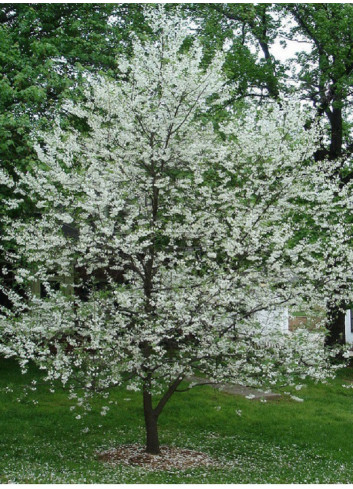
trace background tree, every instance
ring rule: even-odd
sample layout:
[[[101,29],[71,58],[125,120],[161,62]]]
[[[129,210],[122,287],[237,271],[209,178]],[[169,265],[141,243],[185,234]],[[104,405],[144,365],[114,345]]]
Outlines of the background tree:
[[[323,139],[320,147],[316,153],[316,160],[328,159],[342,162],[337,169],[343,186],[350,181],[353,175],[351,166],[353,149],[353,136],[351,128],[353,73],[353,51],[352,36],[353,6],[346,4],[331,4],[309,5],[294,4],[286,6],[285,11],[289,12],[296,21],[296,26],[292,30],[290,35],[295,36],[299,33],[312,43],[312,50],[308,53],[299,53],[297,57],[301,67],[298,75],[302,96],[312,102],[318,116],[326,119],[328,125],[327,138]],[[329,309],[329,334],[327,340],[329,344],[345,341],[345,314],[344,309],[350,308],[349,295],[339,308],[332,303]],[[349,263],[347,261],[345,273],[348,273]]]
[[[326,298],[335,287],[347,283],[335,254],[351,259],[351,249],[345,245],[345,222],[341,214],[352,206],[330,166],[322,162],[319,173],[312,157],[318,140],[316,128],[303,129],[307,115],[293,102],[271,103],[260,110],[253,106],[240,118],[231,113],[218,132],[201,114],[228,97],[222,72],[223,59],[217,55],[207,68],[202,68],[203,51],[197,41],[185,50],[190,35],[189,20],[181,21],[158,10],[149,14],[155,41],[147,43],[134,39],[132,57],[120,57],[118,67],[124,76],[117,82],[98,76],[85,91],[85,102],[66,101],[64,111],[85,122],[85,133],[56,119],[54,132],[36,134],[38,162],[32,173],[22,173],[15,189],[10,176],[2,173],[3,184],[12,189],[13,196],[6,204],[16,209],[25,195],[36,202],[41,214],[30,221],[8,219],[4,241],[17,243],[15,249],[7,252],[7,259],[16,267],[15,280],[27,287],[28,301],[24,301],[15,291],[7,291],[14,308],[1,308],[1,353],[19,358],[24,367],[31,359],[47,371],[47,380],[60,379],[77,397],[77,391],[107,391],[120,384],[142,391],[148,452],[159,453],[157,422],[163,408],[185,377],[199,371],[213,380],[253,384],[294,383],[298,376],[322,379],[331,371],[320,336],[303,331],[288,335],[261,327],[256,313],[284,306],[326,305]],[[31,293],[31,282],[40,280],[46,294],[38,296]],[[65,276],[65,285],[58,289],[52,281]],[[87,285],[85,297],[76,292]],[[68,234],[67,225],[76,232]],[[332,265],[328,276],[327,263]]]
[[[0,71],[1,75],[0,88],[0,154],[1,168],[7,171],[14,179],[18,170],[28,170],[37,163],[31,136],[34,126],[51,127],[54,114],[61,102],[68,97],[78,99],[82,94],[82,86],[88,71],[98,74],[102,69],[107,76],[117,76],[116,55],[122,52],[128,52],[131,47],[130,32],[142,35],[146,32],[142,5],[134,4],[17,4],[7,3],[0,5]],[[20,208],[11,211],[3,204],[11,194],[6,186],[0,186],[0,237],[2,233],[2,218],[9,213],[15,219],[20,215],[35,213],[35,203],[25,199]],[[0,294],[0,301],[6,302],[6,298]],[[4,256],[0,256],[0,263],[4,264]],[[8,275],[10,282],[12,277]]]
[[[314,156],[319,162],[326,158],[342,162],[337,168],[343,186],[351,179],[352,139],[351,122],[353,57],[352,46],[352,34],[353,6],[349,4],[287,4],[282,5],[270,4],[206,4],[185,7],[199,27],[198,33],[202,38],[210,57],[216,47],[228,50],[225,69],[231,85],[235,81],[233,99],[237,100],[252,97],[260,101],[265,97],[277,98],[279,93],[285,93],[294,89],[302,99],[308,101],[314,109],[311,119],[318,117],[326,124],[326,132]],[[350,306],[348,298],[339,308],[333,307],[329,311],[330,318],[328,342],[332,344],[344,340],[344,309]],[[278,44],[287,42],[297,40],[298,53],[286,63],[278,58]],[[307,49],[301,49],[303,41]],[[297,68],[291,71],[294,64]]]
[[[30,151],[29,135],[36,120],[44,121],[43,117],[50,115],[60,99],[74,96],[72,88],[82,86],[82,73],[88,70],[98,73],[102,68],[108,76],[116,73],[116,57],[118,53],[129,49],[129,35],[131,28],[135,33],[143,31],[143,19],[142,6],[121,4],[66,4],[52,5],[30,4],[9,4],[1,4],[0,16],[1,22],[1,56],[2,86],[0,102],[1,110],[1,161],[10,168],[24,165]]]
[[[222,49],[226,51],[226,55],[224,68],[231,86],[234,84],[234,100],[250,96],[259,100],[268,97],[276,99],[285,87],[285,72],[284,67],[271,51],[274,43],[278,37],[282,22],[274,14],[275,8],[273,4],[211,4],[195,5],[185,6],[186,13],[194,19],[197,34],[202,40],[205,50],[205,61],[209,60],[215,52]]]

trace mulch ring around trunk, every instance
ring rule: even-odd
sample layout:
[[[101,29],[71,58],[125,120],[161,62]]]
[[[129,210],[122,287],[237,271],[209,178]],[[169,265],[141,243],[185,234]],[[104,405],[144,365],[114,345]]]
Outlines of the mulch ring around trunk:
[[[122,464],[130,466],[138,466],[148,470],[159,471],[169,471],[174,469],[181,470],[185,470],[200,467],[213,467],[217,465],[217,461],[213,459],[208,455],[204,453],[186,449],[168,446],[161,446],[160,455],[153,455],[146,452],[144,447],[136,444],[125,445],[97,454],[99,459],[104,462],[115,464]]]

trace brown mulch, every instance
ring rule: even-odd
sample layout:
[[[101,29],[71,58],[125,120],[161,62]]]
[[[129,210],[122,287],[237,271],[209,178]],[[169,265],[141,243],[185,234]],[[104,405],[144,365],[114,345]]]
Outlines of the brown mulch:
[[[204,466],[209,467],[217,465],[217,462],[208,455],[204,453],[191,450],[167,446],[161,446],[161,453],[158,455],[153,455],[146,452],[144,447],[136,444],[131,445],[124,445],[98,454],[98,458],[103,461],[109,463],[143,467],[145,469],[166,471],[174,469],[185,470]]]

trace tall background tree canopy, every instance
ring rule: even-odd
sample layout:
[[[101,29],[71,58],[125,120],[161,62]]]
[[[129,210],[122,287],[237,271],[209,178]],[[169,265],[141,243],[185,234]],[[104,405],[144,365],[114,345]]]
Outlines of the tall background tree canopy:
[[[211,56],[216,49],[227,48],[227,61],[224,67],[231,83],[235,83],[234,100],[255,97],[260,100],[264,98],[277,98],[280,93],[294,91],[313,107],[313,116],[321,119],[326,126],[326,135],[316,153],[317,162],[327,158],[333,161],[339,159],[341,163],[339,173],[343,186],[353,178],[352,165],[353,142],[352,121],[353,48],[352,36],[353,6],[349,4],[327,4],[222,4],[192,5],[186,8],[188,14],[194,18]],[[344,308],[351,306],[347,303],[342,303],[339,309],[334,305],[330,310],[330,333],[327,339],[329,345],[344,340]],[[286,47],[295,40],[297,52],[286,63],[281,60],[279,45]]]
[[[98,73],[102,71],[113,78],[117,73],[116,56],[131,49],[131,32],[142,35],[146,29],[142,4],[0,4],[0,166],[16,179],[16,170],[28,170],[37,163],[31,139],[32,130],[38,125],[50,127],[55,113],[63,100],[68,98],[75,99],[82,97],[82,82],[88,72]],[[9,212],[2,203],[9,195],[9,191],[0,182],[0,235],[1,235],[3,216]],[[14,217],[25,214],[31,215],[35,210],[34,204],[27,199],[20,208],[12,213]],[[6,302],[6,298],[0,294],[0,300]],[[4,258],[1,254],[0,263],[4,264]]]

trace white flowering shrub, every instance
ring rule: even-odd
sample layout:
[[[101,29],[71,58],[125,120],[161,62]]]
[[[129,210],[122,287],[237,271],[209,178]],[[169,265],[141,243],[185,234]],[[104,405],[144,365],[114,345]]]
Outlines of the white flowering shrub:
[[[263,329],[256,319],[256,312],[284,307],[325,306],[335,285],[345,282],[344,261],[352,258],[345,243],[346,229],[340,216],[347,203],[333,176],[332,164],[318,168],[312,158],[318,139],[316,128],[304,130],[306,115],[297,102],[272,103],[259,109],[251,106],[241,119],[231,114],[218,133],[202,114],[212,105],[220,104],[227,95],[220,56],[205,70],[199,67],[203,52],[197,42],[186,52],[182,45],[188,34],[188,24],[157,11],[151,15],[151,25],[159,40],[144,44],[136,39],[132,59],[119,58],[121,81],[110,81],[102,77],[89,82],[84,103],[66,102],[65,113],[82,124],[86,130],[63,129],[59,116],[51,133],[36,135],[38,163],[28,174],[20,174],[16,184],[3,173],[3,183],[13,188],[13,197],[5,204],[14,209],[25,196],[36,202],[38,211],[31,221],[8,222],[4,239],[7,258],[15,271],[15,281],[27,290],[27,301],[13,290],[6,290],[13,308],[1,308],[1,354],[19,358],[23,365],[32,360],[47,372],[47,379],[59,379],[72,390],[105,391],[122,384],[143,392],[148,451],[158,453],[157,419],[167,401],[185,377],[200,371],[215,381],[232,381],[250,385],[288,383],[308,376],[323,380],[331,371],[322,339],[303,331],[290,334]],[[33,294],[33,283],[41,281],[43,296]],[[61,288],[53,285],[60,276]]]

